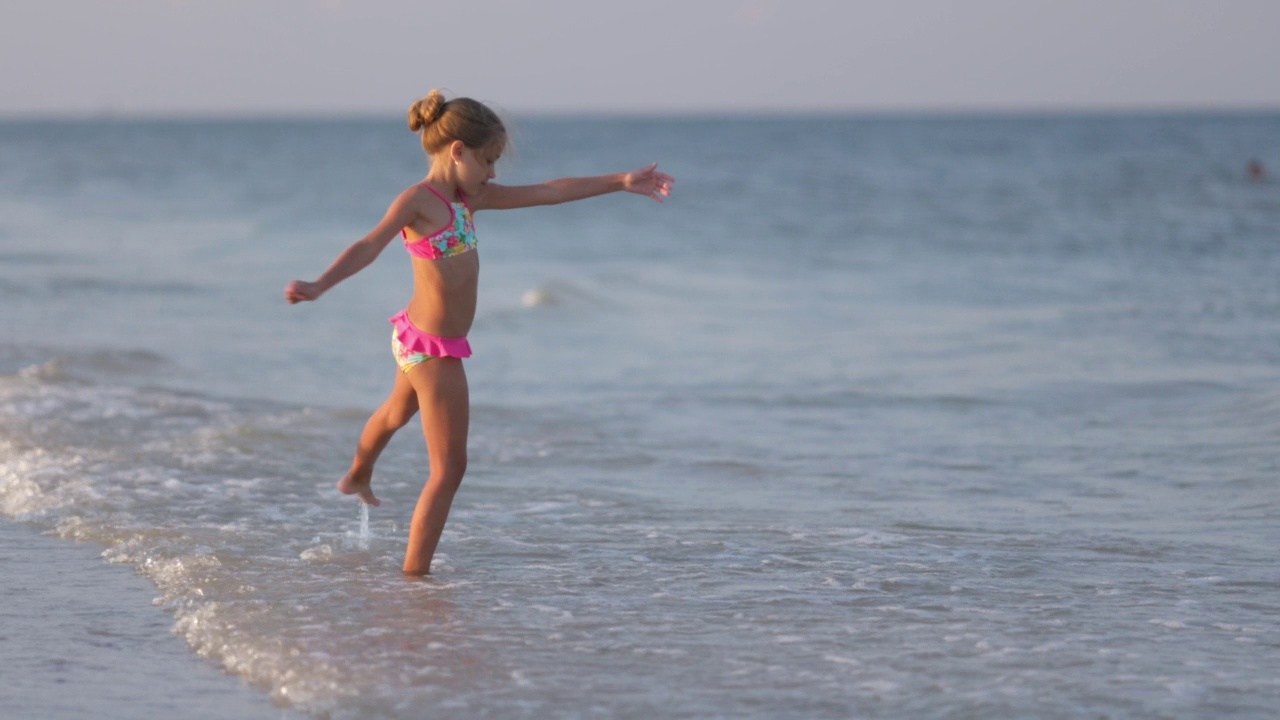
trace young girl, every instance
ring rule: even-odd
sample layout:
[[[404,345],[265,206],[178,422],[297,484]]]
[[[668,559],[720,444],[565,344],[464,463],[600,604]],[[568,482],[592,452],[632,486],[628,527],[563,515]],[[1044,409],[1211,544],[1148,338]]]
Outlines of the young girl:
[[[673,178],[656,170],[656,164],[629,173],[554,180],[537,185],[507,186],[492,183],[495,164],[504,150],[508,134],[498,116],[482,103],[465,97],[447,100],[435,89],[408,110],[409,129],[419,134],[431,164],[425,180],[401,192],[372,231],[342,252],[330,267],[313,282],[291,281],[283,293],[290,304],[317,299],[330,288],[369,265],[397,234],[402,235],[413,267],[414,291],[407,308],[392,317],[392,350],[398,369],[390,396],[370,417],[360,438],[351,467],[337,485],[340,492],[357,495],[364,503],[379,505],[370,485],[375,462],[395,432],[420,411],[431,469],[413,514],[403,571],[409,574],[426,575],[466,468],[470,397],[462,360],[472,354],[467,338],[476,312],[478,271],[477,238],[471,215],[481,210],[518,208],[563,203],[623,190],[659,200],[668,195]]]

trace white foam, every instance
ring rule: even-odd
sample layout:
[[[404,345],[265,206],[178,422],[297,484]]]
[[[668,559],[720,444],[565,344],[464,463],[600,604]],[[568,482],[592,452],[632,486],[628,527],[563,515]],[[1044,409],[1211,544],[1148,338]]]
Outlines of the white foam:
[[[300,559],[309,562],[324,562],[332,559],[334,552],[331,546],[327,544],[323,544],[318,546],[304,550],[300,555]]]
[[[532,308],[544,306],[553,305],[559,302],[559,298],[555,292],[548,288],[543,287],[529,290],[524,293],[521,298],[522,305],[527,308]]]
[[[40,364],[24,367],[18,373],[19,377],[32,380],[55,381],[66,379],[65,362],[62,358],[55,358]]]

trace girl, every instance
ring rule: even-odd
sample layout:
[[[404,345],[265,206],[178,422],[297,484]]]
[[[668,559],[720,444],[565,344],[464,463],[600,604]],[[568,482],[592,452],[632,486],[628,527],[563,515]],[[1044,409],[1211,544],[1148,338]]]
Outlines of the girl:
[[[427,575],[454,497],[466,470],[470,398],[462,360],[472,354],[466,337],[475,317],[479,265],[472,214],[481,210],[518,208],[562,203],[623,190],[662,201],[675,180],[652,165],[629,173],[554,180],[537,185],[507,186],[492,183],[495,164],[505,148],[507,134],[499,117],[484,104],[468,98],[445,99],[437,89],[413,104],[408,113],[409,128],[420,136],[431,165],[424,181],[402,191],[373,230],[342,252],[330,267],[313,282],[293,281],[283,291],[290,304],[318,299],[325,291],[369,265],[398,233],[402,236],[413,266],[414,292],[406,309],[393,316],[392,351],[399,369],[389,397],[370,417],[360,438],[351,467],[337,485],[339,490],[374,506],[380,503],[370,488],[374,464],[394,433],[420,411],[431,470],[413,514],[403,569],[406,574]]]

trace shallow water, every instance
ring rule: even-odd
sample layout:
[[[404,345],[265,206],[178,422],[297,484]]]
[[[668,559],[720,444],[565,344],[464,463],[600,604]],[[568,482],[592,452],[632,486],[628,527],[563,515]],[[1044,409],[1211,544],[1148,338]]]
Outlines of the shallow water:
[[[5,580],[0,590],[0,643],[5,661],[5,682],[0,685],[0,703],[5,718],[38,718],[52,720],[92,717],[274,718],[284,720],[290,714],[272,707],[268,699],[236,678],[224,675],[214,663],[193,657],[188,646],[168,632],[172,620],[162,612],[147,611],[155,590],[146,580],[101,562],[99,548],[43,537],[32,528],[6,521],[0,524],[0,566]]]
[[[162,610],[121,600],[118,612],[166,621],[192,649],[291,712],[320,717],[416,717],[424,706],[445,717],[1265,717],[1278,700],[1277,435],[1280,425],[1279,187],[1246,182],[1243,162],[1280,136],[1280,117],[1112,118],[709,121],[527,121],[505,179],[513,182],[663,161],[679,184],[665,207],[616,196],[559,208],[477,215],[485,271],[469,372],[474,406],[470,468],[429,579],[400,576],[408,517],[426,471],[420,433],[409,427],[388,448],[375,479],[383,505],[368,512],[334,490],[367,412],[381,400],[393,374],[385,321],[407,298],[407,263],[394,245],[377,264],[315,305],[287,308],[278,296],[286,280],[318,271],[422,170],[407,137],[388,123],[119,123],[88,153],[73,128],[0,125],[3,157],[48,162],[1,162],[0,513],[35,530],[103,548],[106,561],[152,581]]]

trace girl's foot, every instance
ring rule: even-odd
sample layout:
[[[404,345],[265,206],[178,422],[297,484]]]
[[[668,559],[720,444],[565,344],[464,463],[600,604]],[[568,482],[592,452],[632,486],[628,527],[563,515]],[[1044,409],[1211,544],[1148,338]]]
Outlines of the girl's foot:
[[[350,472],[337,483],[337,489],[344,494],[357,495],[362,502],[374,506],[379,506],[380,502],[373,493],[371,487],[371,477],[357,478],[354,473]]]

